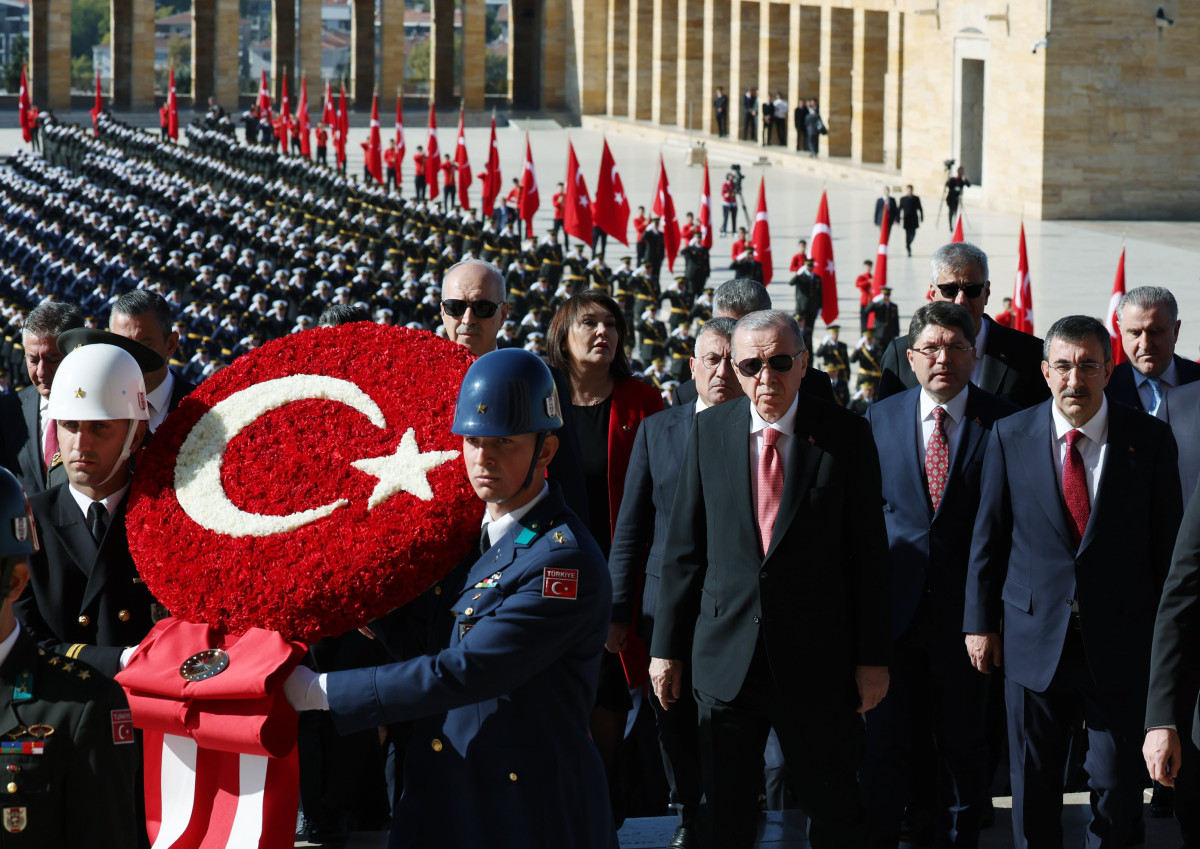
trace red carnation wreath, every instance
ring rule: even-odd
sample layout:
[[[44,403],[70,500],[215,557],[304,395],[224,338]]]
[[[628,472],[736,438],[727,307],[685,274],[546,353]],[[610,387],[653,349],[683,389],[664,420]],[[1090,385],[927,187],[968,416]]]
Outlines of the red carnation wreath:
[[[473,358],[466,349],[426,332],[361,323],[306,331],[264,345],[207,380],[169,416],[139,457],[127,517],[130,549],[140,573],[155,596],[175,616],[236,635],[253,626],[278,631],[288,639],[311,642],[352,629],[414,598],[443,576],[466,552],[478,531],[480,509],[461,466],[461,439],[449,433],[458,389]]]

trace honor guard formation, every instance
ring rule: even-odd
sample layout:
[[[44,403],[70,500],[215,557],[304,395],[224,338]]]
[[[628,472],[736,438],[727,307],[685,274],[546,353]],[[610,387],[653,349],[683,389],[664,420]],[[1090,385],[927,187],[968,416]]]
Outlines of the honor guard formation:
[[[87,130],[40,115],[40,153],[16,152],[0,172],[0,370],[0,558],[0,844],[38,847],[147,846],[137,737],[122,691],[112,680],[156,621],[169,614],[142,583],[129,552],[124,516],[138,451],[193,387],[262,343],[322,325],[370,321],[437,332],[476,356],[459,391],[453,424],[482,523],[468,555],[422,597],[361,629],[314,645],[284,690],[301,715],[299,840],[341,846],[353,830],[390,828],[390,847],[613,847],[626,817],[675,816],[669,849],[752,847],[763,809],[802,809],[814,849],[976,846],[995,819],[992,795],[1011,796],[1013,846],[1062,846],[1063,792],[1089,791],[1087,847],[1119,849],[1145,841],[1147,818],[1176,816],[1186,846],[1200,846],[1200,497],[1200,366],[1174,353],[1182,318],[1172,292],[1152,285],[1129,290],[1116,306],[1117,328],[1082,315],[1059,317],[1041,339],[1021,331],[1019,308],[988,316],[991,285],[987,253],[961,241],[933,253],[927,300],[902,327],[899,309],[865,263],[858,328],[814,330],[827,292],[803,241],[790,264],[793,310],[774,309],[754,245],[737,223],[740,171],[722,183],[722,232],[740,235],[716,285],[705,233],[689,213],[676,234],[638,207],[636,252],[608,265],[602,238],[588,246],[566,233],[563,186],[552,200],[554,227],[538,237],[520,217],[520,181],[488,217],[432,196],[423,167],[410,198],[397,183],[393,150],[386,184],[353,180],[324,162],[325,135],[317,131],[318,159],[280,153],[260,115],[244,115],[245,141],[217,108],[173,144],[99,113]],[[910,188],[898,203],[887,193],[876,202],[877,222],[902,225],[909,245],[925,214]],[[812,100],[793,111],[794,143],[816,154],[825,127]],[[762,99],[763,143],[788,144],[788,102]],[[742,132],[756,134],[758,93],[744,93]],[[681,275],[662,278],[667,238],[684,259]],[[720,89],[713,105],[726,128],[730,98]],[[948,183],[952,213],[962,191]]]

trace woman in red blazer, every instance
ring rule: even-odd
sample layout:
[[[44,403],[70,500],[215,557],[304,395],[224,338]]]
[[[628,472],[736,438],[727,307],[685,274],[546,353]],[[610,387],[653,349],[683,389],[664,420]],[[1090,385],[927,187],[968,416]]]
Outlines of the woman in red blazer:
[[[568,375],[575,427],[579,438],[589,505],[588,527],[607,558],[622,497],[627,468],[640,420],[664,409],[659,391],[634,378],[623,348],[628,331],[623,314],[614,300],[595,289],[571,296],[557,311],[547,333],[547,351],[550,364],[563,370]],[[643,684],[648,663],[645,647],[631,638],[629,649],[621,655],[624,674],[614,655],[605,653],[591,726],[592,736],[605,763],[614,811],[620,811],[622,794],[617,775],[616,763],[627,715],[632,706],[628,687]],[[618,826],[623,818],[619,812],[615,814]]]

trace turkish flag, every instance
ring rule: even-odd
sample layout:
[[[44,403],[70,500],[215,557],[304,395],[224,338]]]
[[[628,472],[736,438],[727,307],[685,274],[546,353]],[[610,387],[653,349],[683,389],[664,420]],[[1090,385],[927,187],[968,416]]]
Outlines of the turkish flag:
[[[592,217],[589,194],[572,143],[568,140],[568,157],[565,207],[564,214],[564,230],[568,235],[572,235],[587,244],[592,242]]]
[[[1115,366],[1127,360],[1121,344],[1121,334],[1118,319],[1118,306],[1121,299],[1126,294],[1125,271],[1125,246],[1123,243],[1106,318],[1106,322],[1112,344],[1112,355]]]
[[[258,95],[257,106],[261,112],[269,112],[271,108],[271,100],[265,71],[265,67],[261,72],[260,87]]]
[[[26,67],[23,63],[21,73],[19,95],[19,124],[23,132],[23,140],[27,143],[32,142],[32,128],[30,124],[30,115],[32,104],[28,88]]]
[[[372,103],[372,113],[368,143],[366,149],[366,168],[377,183],[383,183],[383,174],[381,156],[381,141],[378,111],[378,94],[374,93]]]
[[[1023,222],[1020,229],[1019,244],[1019,257],[1014,288],[1013,301],[1014,316],[1012,324],[1012,328],[1032,335],[1034,331],[1031,285]]]
[[[291,122],[291,115],[287,82],[286,68],[282,73],[281,80],[281,102],[279,126],[280,148],[281,152],[286,155],[289,150],[289,134]]]
[[[397,186],[401,185],[402,179],[402,161],[404,157],[406,148],[403,129],[402,97],[398,92],[396,102],[396,117],[395,121],[396,141],[396,146],[395,167]]]
[[[773,275],[773,265],[770,240],[769,219],[765,197],[765,179],[760,177],[760,189],[754,225],[751,236],[751,243],[754,247],[756,258],[762,266],[763,282],[764,287],[771,282]]]
[[[340,85],[340,92],[335,137],[336,157],[338,165],[343,165],[346,161],[346,153],[348,130],[348,111],[346,101],[344,82]]]
[[[665,250],[669,268],[673,273],[673,264],[679,249],[679,224],[663,160],[660,153],[660,167],[658,185],[656,190],[653,211],[659,218],[660,231],[663,233]]]
[[[489,217],[493,215],[495,207],[495,203],[501,188],[501,177],[495,119],[493,114],[491,125],[491,130],[487,163],[484,171],[480,176],[482,183],[483,207],[483,214]]]
[[[464,211],[470,209],[468,194],[472,177],[472,172],[469,162],[464,133],[464,112],[461,107],[455,158],[455,163],[457,170],[457,187],[459,199],[459,204]]]
[[[172,65],[169,72],[169,83],[167,104],[168,114],[168,136],[173,140],[178,140],[178,109],[174,70]]]
[[[837,319],[838,305],[836,287],[836,271],[831,233],[831,225],[826,192],[823,191],[816,220],[809,240],[810,256],[814,261],[814,271],[821,277],[823,298],[822,317],[827,326]]]
[[[712,207],[708,166],[706,160],[703,186],[700,199],[699,222],[701,245],[710,250],[713,244],[712,229]]]
[[[337,118],[332,96],[331,85],[328,80],[324,98],[324,103],[321,122],[333,130],[336,138],[337,126]]]
[[[89,111],[93,121],[94,133],[98,137],[98,130],[97,123],[99,115],[104,109],[101,91],[101,85],[99,71],[97,71],[95,81],[95,96],[93,108]]]
[[[311,156],[310,125],[310,120],[308,112],[309,107],[307,93],[306,76],[302,76],[302,82],[300,99],[297,110],[296,133],[299,153],[307,158]]]
[[[889,229],[889,211],[885,203],[883,210],[881,225],[880,241],[877,250],[877,258],[874,266],[871,291],[872,297],[880,295],[882,290],[887,284],[887,248]]]
[[[957,220],[951,243],[960,243],[965,241],[963,226],[963,215],[960,213]]]
[[[440,170],[440,160],[437,135],[436,115],[432,101],[429,108],[428,129],[428,139],[425,166],[425,175],[427,186],[428,198],[432,200],[437,199],[439,192],[439,182],[438,177]]]
[[[529,137],[527,132],[527,144],[521,186],[521,192],[519,204],[519,215],[526,223],[526,234],[532,239],[532,219],[539,206],[540,202],[536,174],[533,162]]]
[[[630,208],[617,167],[605,139],[597,184],[597,193],[593,213],[593,224],[628,247],[627,231]]]

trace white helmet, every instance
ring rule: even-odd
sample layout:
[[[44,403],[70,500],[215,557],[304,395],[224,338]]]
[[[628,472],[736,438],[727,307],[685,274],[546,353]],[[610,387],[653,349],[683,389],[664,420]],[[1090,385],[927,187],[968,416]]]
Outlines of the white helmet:
[[[143,373],[134,357],[121,348],[107,344],[90,344],[74,349],[63,359],[56,373],[48,406],[48,416],[59,421],[133,420],[149,420]]]

